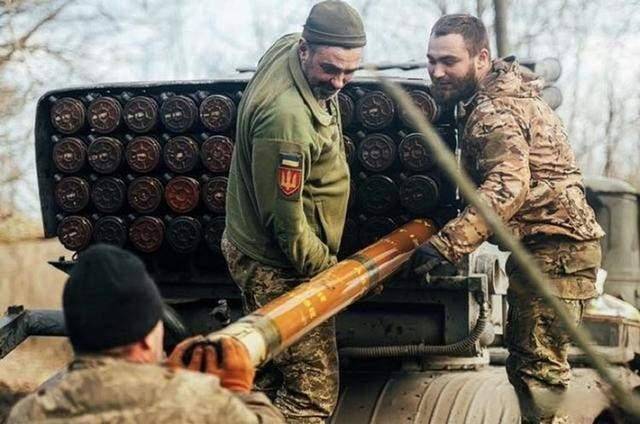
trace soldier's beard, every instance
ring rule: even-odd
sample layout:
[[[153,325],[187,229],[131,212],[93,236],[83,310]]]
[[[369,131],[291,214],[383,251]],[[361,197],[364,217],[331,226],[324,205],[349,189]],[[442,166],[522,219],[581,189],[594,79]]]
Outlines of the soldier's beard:
[[[340,90],[336,90],[330,83],[326,84],[319,84],[312,87],[311,88],[315,98],[319,101],[325,101],[330,99],[337,94]]]
[[[450,108],[454,106],[459,102],[467,100],[477,91],[478,85],[475,69],[476,68],[470,67],[469,71],[463,77],[442,79],[433,81],[432,92],[437,102],[446,108]]]
[[[300,59],[301,67],[314,96],[320,103],[329,100],[340,91],[334,88],[330,81],[320,81],[314,82],[314,78],[310,77],[313,75],[313,54],[306,60]]]

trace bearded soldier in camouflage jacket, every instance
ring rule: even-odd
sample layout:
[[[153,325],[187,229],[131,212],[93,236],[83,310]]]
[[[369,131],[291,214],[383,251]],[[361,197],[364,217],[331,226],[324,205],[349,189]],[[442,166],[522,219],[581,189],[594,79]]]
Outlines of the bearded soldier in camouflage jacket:
[[[543,83],[521,69],[513,58],[491,60],[486,29],[479,19],[466,15],[445,15],[432,28],[428,50],[428,67],[435,97],[446,107],[456,107],[461,139],[462,164],[478,185],[478,192],[529,250],[544,273],[555,294],[561,299],[577,323],[581,318],[585,301],[596,296],[595,280],[601,257],[599,240],[604,234],[586,200],[582,179],[561,120],[539,96]],[[570,369],[567,359],[568,337],[555,319],[554,312],[536,295],[519,269],[510,261],[507,266],[510,282],[507,344],[510,354],[507,364],[508,376],[518,395],[524,423],[567,422],[561,411],[562,397],[570,381]],[[491,229],[475,208],[469,206],[456,218],[447,223],[430,241],[417,248],[409,264],[416,273],[437,272],[436,268],[457,262],[491,237]]]

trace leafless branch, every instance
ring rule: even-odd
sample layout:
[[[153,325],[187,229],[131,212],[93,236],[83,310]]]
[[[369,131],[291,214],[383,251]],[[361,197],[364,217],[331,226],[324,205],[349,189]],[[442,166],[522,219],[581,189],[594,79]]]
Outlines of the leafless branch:
[[[10,60],[13,55],[18,51],[25,48],[31,37],[46,24],[52,21],[68,6],[76,0],[65,0],[56,8],[47,14],[32,26],[32,27],[19,37],[11,42],[0,45],[0,49],[8,50],[4,53],[0,54],[0,68],[6,62]]]

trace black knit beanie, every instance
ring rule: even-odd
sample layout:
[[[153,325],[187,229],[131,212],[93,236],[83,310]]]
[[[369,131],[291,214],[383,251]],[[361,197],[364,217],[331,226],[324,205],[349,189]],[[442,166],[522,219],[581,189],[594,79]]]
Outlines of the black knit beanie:
[[[132,254],[115,246],[103,244],[96,244],[82,253],[72,270],[63,292],[63,306],[67,331],[74,349],[79,352],[96,352],[133,343],[142,339],[152,330],[161,318],[162,310],[162,299],[156,285],[147,272],[142,261]]]

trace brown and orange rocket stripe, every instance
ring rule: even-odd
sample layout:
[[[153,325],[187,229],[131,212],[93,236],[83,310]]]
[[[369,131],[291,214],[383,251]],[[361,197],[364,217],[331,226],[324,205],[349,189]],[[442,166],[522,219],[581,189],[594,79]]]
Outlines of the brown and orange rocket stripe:
[[[409,258],[414,249],[428,240],[437,230],[436,226],[431,220],[413,220],[376,242],[319,274],[307,282],[301,284],[291,291],[223,329],[208,336],[212,340],[225,336],[232,336],[245,345],[255,366],[259,366],[295,342],[312,329],[356,301],[400,268]]]

